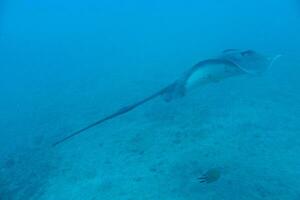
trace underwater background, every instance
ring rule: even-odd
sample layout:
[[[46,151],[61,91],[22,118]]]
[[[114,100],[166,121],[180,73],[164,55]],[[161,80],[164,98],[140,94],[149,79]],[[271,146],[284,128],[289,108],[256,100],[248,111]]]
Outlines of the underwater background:
[[[242,1],[237,0],[185,1],[89,0],[47,0],[41,1],[1,0],[0,7],[0,200],[81,200],[151,200],[155,199],[174,200],[217,200],[221,199],[240,200],[256,199],[285,200],[300,200],[300,2],[296,0],[264,0]],[[250,76],[237,77],[199,88],[183,98],[167,103],[159,98],[127,114],[92,129],[77,137],[54,148],[50,145],[57,140],[112,112],[121,107],[148,96],[176,79],[183,72],[199,61],[217,55],[227,48],[252,49],[268,55],[282,55],[265,74],[256,77]],[[212,182],[202,183],[198,178],[210,175]]]

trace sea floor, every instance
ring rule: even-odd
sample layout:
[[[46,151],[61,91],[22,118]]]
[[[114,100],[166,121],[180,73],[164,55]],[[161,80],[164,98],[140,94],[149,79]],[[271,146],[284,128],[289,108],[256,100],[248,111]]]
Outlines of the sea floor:
[[[55,130],[58,134],[35,136],[30,145],[12,156],[6,156],[0,167],[0,200],[18,199],[47,200],[113,200],[151,200],[155,199],[174,200],[218,200],[222,199],[235,200],[285,200],[300,200],[300,103],[299,87],[291,81],[279,81],[278,85],[274,84],[273,78],[238,78],[204,87],[183,98],[170,103],[166,103],[158,99],[128,114],[97,127],[53,149],[50,143],[113,110],[124,102],[130,102],[152,92],[149,85],[147,91],[139,91],[138,86],[132,87],[130,91],[123,91],[117,94],[118,88],[110,92],[102,102],[95,97],[86,108],[87,112],[78,115],[67,109],[56,113],[60,120],[50,120],[39,130],[50,129]],[[219,169],[220,178],[211,183],[201,183],[198,178],[211,169]],[[119,98],[123,95],[124,99]]]

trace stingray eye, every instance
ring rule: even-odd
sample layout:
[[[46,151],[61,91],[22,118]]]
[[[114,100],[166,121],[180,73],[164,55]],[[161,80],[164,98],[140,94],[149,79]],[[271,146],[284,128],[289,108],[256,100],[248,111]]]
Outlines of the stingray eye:
[[[251,50],[249,50],[241,52],[241,55],[244,56],[249,56],[255,54],[255,52]]]

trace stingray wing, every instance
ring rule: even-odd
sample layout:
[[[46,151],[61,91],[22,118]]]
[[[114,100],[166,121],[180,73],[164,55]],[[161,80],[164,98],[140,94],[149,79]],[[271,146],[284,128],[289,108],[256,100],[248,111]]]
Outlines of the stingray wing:
[[[260,74],[264,72],[268,69],[272,62],[272,59],[269,59],[269,58],[254,51],[250,50],[243,51],[234,49],[232,50],[225,50],[221,56],[224,59],[235,64],[237,66],[242,70],[247,73],[255,75]]]

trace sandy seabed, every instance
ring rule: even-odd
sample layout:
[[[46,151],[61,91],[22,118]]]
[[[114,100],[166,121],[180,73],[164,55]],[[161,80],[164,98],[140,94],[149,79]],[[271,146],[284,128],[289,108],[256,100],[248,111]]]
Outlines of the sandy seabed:
[[[116,102],[109,106],[109,100],[103,100],[102,104],[95,100],[89,106],[90,110],[83,117],[66,110],[62,121],[54,126],[55,120],[49,119],[49,124],[42,124],[42,129],[55,129],[58,134],[49,137],[35,136],[30,148],[26,148],[12,157],[7,157],[2,163],[0,169],[0,200],[22,199],[45,200],[151,200],[155,199],[174,200],[219,200],[223,199],[234,200],[262,199],[277,200],[295,200],[300,198],[300,135],[300,102],[299,86],[277,86],[267,78],[238,78],[204,87],[183,98],[170,103],[166,103],[158,99],[126,115],[95,128],[55,148],[50,147],[51,142],[96,119],[103,114],[114,110],[123,100],[116,96]],[[212,183],[200,183],[198,178],[211,168],[220,169],[221,178]],[[139,99],[146,91],[140,91],[130,98],[126,97],[124,102]],[[247,84],[237,87],[241,82]],[[110,99],[115,99],[113,93]]]

